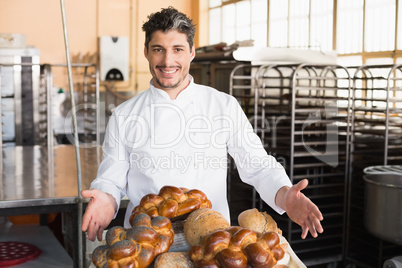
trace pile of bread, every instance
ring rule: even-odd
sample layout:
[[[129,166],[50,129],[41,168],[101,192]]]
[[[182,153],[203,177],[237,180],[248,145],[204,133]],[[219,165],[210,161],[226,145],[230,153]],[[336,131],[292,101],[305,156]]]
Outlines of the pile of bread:
[[[300,267],[306,267],[296,257],[272,217],[255,209],[246,210],[239,215],[238,220],[239,226],[233,226],[219,213],[212,209],[211,203],[202,191],[166,186],[157,194],[149,194],[143,197],[140,203],[133,211],[130,220],[132,228],[114,227],[108,230],[106,234],[106,244],[96,248],[91,256],[95,267],[152,267],[156,268],[185,267],[265,267],[269,268]],[[173,252],[169,251],[175,239],[175,234],[172,223],[178,216],[188,215],[184,222],[183,229],[186,242],[189,250],[182,252]]]

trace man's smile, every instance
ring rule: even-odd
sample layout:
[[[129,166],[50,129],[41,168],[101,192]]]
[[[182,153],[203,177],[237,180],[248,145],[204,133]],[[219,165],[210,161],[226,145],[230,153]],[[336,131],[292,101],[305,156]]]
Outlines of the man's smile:
[[[161,69],[162,72],[167,74],[171,74],[176,72],[177,70],[178,69],[171,70],[167,70]]]
[[[158,69],[164,74],[173,74],[177,72],[180,68],[179,66],[169,67],[161,66],[157,66],[157,70]]]

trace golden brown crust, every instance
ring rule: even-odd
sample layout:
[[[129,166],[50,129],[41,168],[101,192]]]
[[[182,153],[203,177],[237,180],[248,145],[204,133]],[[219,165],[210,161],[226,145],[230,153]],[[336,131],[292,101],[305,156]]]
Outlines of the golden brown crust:
[[[189,245],[192,246],[196,245],[200,243],[202,238],[203,237],[217,230],[222,230],[227,228],[231,225],[229,223],[220,213],[209,208],[202,208],[194,211],[188,216],[184,224],[184,231],[186,239]]]
[[[257,267],[273,268],[277,264],[278,260],[282,259],[285,253],[280,244],[280,238],[278,234],[274,232],[270,232],[262,234],[242,227],[233,226],[224,230],[220,230],[212,233],[204,237],[200,245],[193,246],[190,250],[190,257],[196,267]]]
[[[139,205],[134,208],[129,220],[131,222],[140,213],[146,213],[153,218],[157,216],[163,216],[168,218],[172,218],[186,214],[200,208],[211,208],[212,204],[205,194],[201,191],[196,189],[190,190],[183,187],[165,186],[160,189],[158,194],[152,193],[144,196],[141,200]]]
[[[175,217],[178,213],[178,203],[176,200],[172,199],[164,199],[164,201],[160,203],[161,204],[157,207],[158,215],[166,217],[171,218]]]
[[[104,268],[111,267],[148,267],[157,255],[168,251],[173,242],[174,234],[171,222],[167,217],[158,216],[151,220],[149,215],[143,213],[137,215],[133,220],[133,227],[129,229],[124,228],[119,226],[109,229],[106,234],[106,245],[99,246],[94,251],[92,255],[92,259],[95,266]]]
[[[282,231],[277,227],[277,223],[275,221],[270,215],[265,212],[260,212],[255,208],[253,209],[246,210],[239,214],[238,218],[238,222],[241,227],[250,229],[256,232],[262,233],[269,232],[275,232],[281,235]]]

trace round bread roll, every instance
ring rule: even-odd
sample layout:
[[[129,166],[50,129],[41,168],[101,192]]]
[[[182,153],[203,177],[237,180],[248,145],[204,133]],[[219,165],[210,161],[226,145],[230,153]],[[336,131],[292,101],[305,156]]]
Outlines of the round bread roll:
[[[209,208],[203,208],[194,211],[189,215],[184,224],[184,230],[185,236],[187,241],[190,246],[194,246],[200,244],[203,237],[215,231],[219,230],[223,230],[231,226],[230,224],[220,213]]]
[[[282,235],[282,231],[277,227],[277,223],[275,221],[270,215],[265,212],[260,212],[255,208],[253,209],[245,210],[239,214],[238,219],[239,226],[250,229],[256,232],[262,233],[271,232],[275,232],[281,235]]]
[[[159,255],[156,259],[154,263],[154,268],[193,268],[194,266],[191,260],[188,252],[167,252]]]

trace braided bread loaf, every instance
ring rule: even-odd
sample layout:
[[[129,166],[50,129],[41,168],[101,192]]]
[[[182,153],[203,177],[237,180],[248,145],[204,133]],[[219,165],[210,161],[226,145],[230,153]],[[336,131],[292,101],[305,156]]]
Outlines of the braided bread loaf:
[[[151,264],[155,257],[160,254],[168,251],[173,242],[174,234],[171,222],[167,217],[158,216],[151,220],[151,217],[144,213],[138,215],[133,219],[132,228],[128,229],[119,226],[109,229],[106,234],[106,245],[99,246],[93,251],[92,260],[95,266],[104,268],[131,267],[147,267]]]
[[[176,217],[193,211],[200,208],[211,208],[212,204],[205,194],[201,191],[196,189],[190,190],[182,187],[180,188],[172,186],[165,186],[160,189],[159,194],[149,194],[144,196],[141,200],[139,205],[134,208],[130,217],[130,224],[137,214],[142,213],[146,213],[152,218],[159,216],[170,218]]]
[[[229,267],[234,268],[261,267],[268,268],[277,267],[278,261],[285,258],[287,263],[290,258],[280,244],[280,237],[276,232],[257,233],[249,229],[236,226],[232,226],[224,230],[219,230],[204,237],[201,244],[191,248],[190,253],[190,257],[193,262],[195,267]]]

